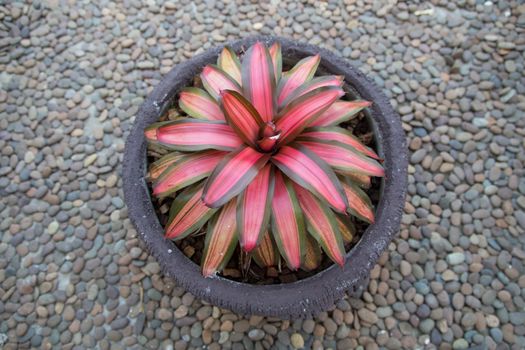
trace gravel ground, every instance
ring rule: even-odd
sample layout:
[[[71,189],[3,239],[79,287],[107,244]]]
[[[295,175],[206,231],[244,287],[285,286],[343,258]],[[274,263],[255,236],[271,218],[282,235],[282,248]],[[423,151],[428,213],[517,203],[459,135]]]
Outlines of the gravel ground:
[[[361,349],[523,349],[525,345],[525,254],[524,99],[525,6],[516,1],[435,0],[429,3],[360,0],[343,3],[279,1],[256,5],[214,0],[173,2],[129,0],[117,3],[49,0],[43,3],[0,5],[0,307],[0,349],[30,348],[154,349],[161,348],[258,349],[266,348]],[[122,197],[120,170],[124,141],[139,105],[154,85],[173,65],[218,43],[253,34],[274,34],[300,39],[335,51],[375,77],[401,115],[411,149],[410,183],[401,232],[372,272],[369,287],[360,297],[348,297],[314,319],[285,321],[259,317],[244,318],[197,300],[159,272],[159,266],[145,251],[129,221]]]

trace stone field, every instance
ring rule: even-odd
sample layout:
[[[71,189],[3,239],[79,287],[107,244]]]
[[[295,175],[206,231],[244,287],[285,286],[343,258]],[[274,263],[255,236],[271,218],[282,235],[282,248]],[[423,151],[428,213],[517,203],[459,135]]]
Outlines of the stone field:
[[[158,0],[88,1],[33,1],[0,3],[0,349],[318,349],[525,349],[525,10],[523,1],[446,0],[244,1],[188,0],[167,2]],[[162,274],[157,263],[149,256],[128,219],[121,188],[121,164],[125,140],[138,108],[159,79],[176,64],[225,41],[257,34],[276,35],[308,42],[336,52],[370,75],[385,92],[402,118],[410,150],[409,185],[401,231],[372,271],[368,287],[361,296],[347,297],[312,319],[286,321],[255,316],[246,318],[195,299]]]

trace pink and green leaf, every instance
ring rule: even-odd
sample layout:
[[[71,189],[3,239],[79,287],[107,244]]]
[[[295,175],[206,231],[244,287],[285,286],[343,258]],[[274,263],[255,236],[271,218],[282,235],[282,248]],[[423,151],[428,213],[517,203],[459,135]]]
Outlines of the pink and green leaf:
[[[342,213],[346,212],[348,204],[342,185],[336,175],[330,167],[314,153],[305,147],[300,145],[295,145],[291,146],[285,146],[281,148],[277,154],[273,156],[272,161],[278,168],[295,182],[313,193],[319,198],[323,199],[333,208],[337,211]]]
[[[294,190],[291,181],[284,178],[281,172],[275,171],[275,185],[274,194],[272,200],[272,232],[279,251],[286,261],[288,266],[291,270],[295,270],[299,268],[302,262],[305,251],[305,227],[304,218]]]
[[[210,218],[217,210],[206,206],[201,200],[203,188],[203,184],[199,184],[187,188],[179,194],[177,196],[173,202],[169,215],[169,219],[166,228],[166,238],[178,240],[183,238],[199,230]]]
[[[281,78],[282,68],[282,57],[281,44],[278,42],[276,42],[270,47],[269,52],[270,56],[272,60],[272,62],[274,69],[274,73],[276,84],[278,84]]]
[[[310,138],[303,138],[297,143],[306,147],[312,151],[337,171],[344,174],[348,172],[355,172],[370,176],[375,176],[380,177],[384,176],[384,169],[377,161],[365,156],[352,147],[336,141],[315,141]]]
[[[153,181],[157,179],[168,167],[176,162],[186,156],[185,154],[177,152],[171,152],[166,155],[151,164],[148,173],[148,180]]]
[[[345,256],[345,252],[344,247],[334,213],[329,209],[327,205],[323,203],[310,192],[300,186],[295,185],[294,188],[306,220],[308,232],[315,238],[329,257],[340,266],[344,266]]]
[[[153,194],[156,196],[166,196],[183,188],[197,182],[202,179],[210,175],[213,170],[224,157],[228,153],[220,151],[211,150],[189,154],[171,165],[157,178],[153,185]]]
[[[220,103],[226,119],[231,127],[244,142],[253,147],[256,147],[256,142],[259,137],[259,131],[264,126],[264,122],[257,111],[248,100],[239,93],[234,91],[224,90],[221,94],[221,98]]]
[[[190,116],[198,119],[211,120],[224,120],[224,116],[217,103],[207,92],[202,89],[194,87],[188,87],[181,90],[179,101],[179,107]]]
[[[287,105],[295,99],[312,91],[322,87],[342,87],[343,83],[344,76],[323,76],[319,77],[316,77],[300,86],[283,101],[281,107]]]
[[[236,53],[232,49],[228,47],[224,47],[221,53],[218,58],[217,64],[219,68],[220,68],[226,73],[236,82],[240,85],[242,84],[241,69],[241,65],[238,57]]]
[[[338,127],[312,127],[304,131],[300,136],[301,138],[305,137],[317,141],[336,141],[352,147],[365,155],[375,159],[379,159],[379,157],[373,150],[366,146],[350,132],[348,130]]]
[[[318,66],[320,62],[320,58],[319,54],[314,56],[306,57],[298,62],[290,71],[283,73],[282,77],[279,84],[278,91],[278,105],[282,105],[283,101],[301,85],[306,82],[312,79]]]
[[[258,246],[252,251],[252,256],[255,261],[260,267],[264,267],[277,266],[279,262],[279,253],[271,237],[270,233],[267,230],[262,236]]]
[[[239,231],[239,238],[241,246],[245,252],[251,252],[257,245],[264,232],[267,231],[271,211],[270,207],[271,199],[273,195],[274,183],[271,164],[266,164],[259,172],[253,180],[244,190],[239,196],[237,202],[237,223]]]
[[[363,109],[371,105],[371,102],[365,101],[337,101],[332,105],[314,121],[311,124],[311,126],[335,126],[343,122],[349,121],[354,117]]]
[[[370,223],[374,223],[374,212],[372,204],[369,198],[364,191],[354,184],[343,182],[343,187],[346,195],[348,199],[349,205],[348,212],[366,222]]]
[[[157,129],[157,142],[173,150],[184,151],[196,151],[208,149],[213,149],[229,151],[234,150],[243,144],[242,140],[240,139],[232,128],[224,122],[220,121],[212,121],[189,118],[183,118],[168,123],[161,126]]]
[[[224,206],[219,213],[214,216],[208,225],[208,228],[205,240],[205,244],[201,266],[204,277],[208,277],[223,269],[229,260],[234,250],[238,240],[236,222],[236,201],[234,198]]]
[[[217,101],[219,100],[221,91],[226,90],[230,90],[234,91],[241,92],[240,86],[230,76],[217,66],[213,65],[208,65],[204,67],[204,68],[200,76],[204,87],[211,97]]]
[[[276,123],[277,129],[281,131],[281,137],[279,141],[279,145],[284,145],[289,142],[293,141],[295,137],[311,124],[314,120],[340,97],[344,94],[342,89],[335,87],[321,87],[298,98],[288,105],[280,112],[280,116]]]
[[[242,83],[244,94],[258,112],[264,121],[268,122],[272,120],[274,116],[275,105],[274,94],[275,86],[274,67],[268,50],[261,42],[257,42],[247,50],[243,58],[242,65]]]
[[[267,162],[270,157],[269,154],[260,153],[250,147],[240,146],[242,147],[230,153],[221,160],[211,174],[205,185],[203,196],[204,202],[210,207],[216,208],[221,206],[237,195],[248,186]]]

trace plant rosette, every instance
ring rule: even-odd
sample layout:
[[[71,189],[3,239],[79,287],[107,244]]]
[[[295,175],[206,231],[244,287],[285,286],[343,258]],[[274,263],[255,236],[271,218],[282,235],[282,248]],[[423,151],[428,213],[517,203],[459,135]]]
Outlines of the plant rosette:
[[[165,272],[191,293],[214,304],[244,314],[257,314],[287,318],[314,314],[329,307],[347,291],[357,291],[378,258],[398,229],[406,190],[407,154],[403,131],[399,119],[382,93],[367,78],[344,61],[319,48],[274,38],[249,38],[199,55],[175,67],[158,85],[141,107],[126,145],[124,164],[124,190],[131,220]],[[260,285],[229,279],[220,273],[229,263],[237,265],[239,274],[264,275],[265,269],[273,274],[301,270],[311,271],[312,275],[294,275],[291,283]],[[200,238],[200,267],[183,254],[194,255],[195,248],[191,245],[191,254],[180,245]],[[360,138],[353,134],[354,121],[363,120],[371,133]],[[372,183],[379,194],[376,209],[366,193]],[[362,141],[375,141],[376,151]],[[334,262],[320,267],[323,257]],[[356,235],[354,222],[364,229]]]

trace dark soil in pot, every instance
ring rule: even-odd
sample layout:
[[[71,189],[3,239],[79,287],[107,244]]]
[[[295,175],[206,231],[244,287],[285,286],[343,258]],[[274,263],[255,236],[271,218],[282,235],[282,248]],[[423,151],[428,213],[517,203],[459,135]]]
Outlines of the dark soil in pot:
[[[223,277],[205,278],[201,275],[199,266],[184,255],[171,240],[164,239],[162,227],[153,205],[146,179],[147,153],[144,129],[165,114],[174,103],[181,88],[191,85],[193,77],[200,73],[204,66],[215,61],[221,49],[217,47],[182,63],[169,72],[152,92],[140,108],[126,143],[123,168],[123,179],[124,191],[129,217],[152,255],[156,258],[166,275],[174,278],[177,284],[197,297],[220,307],[226,308],[240,314],[254,314],[284,318],[305,317],[328,309],[348,291],[355,291],[362,287],[376,261],[398,231],[406,193],[408,158],[405,136],[399,117],[393,110],[386,97],[373,82],[342,59],[323,49],[281,38],[255,37],[230,43],[235,52],[249,46],[259,39],[269,45],[276,40],[281,41],[284,57],[294,60],[320,53],[321,57],[320,72],[344,76],[346,82],[351,82],[354,92],[363,99],[374,102],[366,114],[374,133],[379,155],[383,158],[386,175],[380,190],[381,196],[377,206],[375,223],[365,229],[358,243],[348,252],[344,268],[332,265],[312,276],[290,283],[259,285],[238,282]]]

